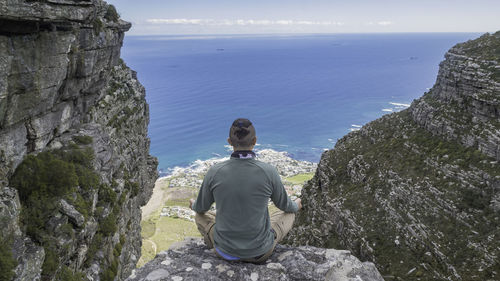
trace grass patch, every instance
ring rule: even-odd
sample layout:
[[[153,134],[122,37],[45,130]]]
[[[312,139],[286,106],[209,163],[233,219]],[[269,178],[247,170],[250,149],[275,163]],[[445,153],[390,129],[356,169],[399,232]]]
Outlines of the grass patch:
[[[150,237],[147,239],[143,239],[142,251],[142,255],[136,267],[140,267],[152,259],[153,259],[156,254],[169,248],[172,243],[182,241],[187,237],[201,237],[194,222],[178,219],[166,217],[155,217],[140,224],[147,227],[142,229],[141,233],[142,237]],[[151,226],[155,224],[155,228],[151,231]],[[156,253],[153,251],[156,245]],[[151,235],[152,231],[153,235]]]
[[[142,241],[141,254],[142,254],[137,264],[137,268],[139,268],[143,266],[149,261],[155,258],[155,250],[153,242],[152,242],[149,240],[144,240]]]
[[[175,199],[169,200],[164,203],[164,206],[173,207],[173,206],[177,206],[189,208],[189,204],[190,204],[189,200],[190,196],[189,198],[183,199]]]
[[[300,174],[290,177],[286,178],[285,181],[294,184],[302,184],[309,180],[313,178],[314,174],[315,173],[302,173],[304,174]]]
[[[201,236],[194,222],[187,221],[185,220],[166,217],[160,217],[156,223],[156,232],[150,239],[157,244],[157,251],[167,250],[170,245],[175,242],[179,241],[183,241],[185,237],[194,236],[201,237]]]
[[[152,237],[155,233],[156,225],[154,221],[151,220],[141,221],[141,235],[143,239],[146,239]]]

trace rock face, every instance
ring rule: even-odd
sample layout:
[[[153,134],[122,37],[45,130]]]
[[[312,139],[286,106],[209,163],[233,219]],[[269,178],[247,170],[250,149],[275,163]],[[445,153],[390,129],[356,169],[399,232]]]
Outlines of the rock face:
[[[499,163],[500,133],[500,32],[484,35],[475,40],[456,45],[445,55],[434,87],[420,99],[414,101],[407,110],[387,115],[364,126],[361,130],[350,133],[338,141],[334,149],[323,153],[314,178],[307,183],[302,192],[304,210],[297,217],[298,224],[287,237],[290,244],[340,248],[347,248],[362,260],[374,262],[386,280],[500,280],[500,167]]]
[[[2,269],[14,267],[14,280],[63,280],[85,278],[92,280],[122,280],[130,274],[140,255],[140,208],[150,197],[157,174],[157,160],[149,155],[149,140],[147,136],[149,112],[144,89],[137,80],[136,74],[120,60],[120,50],[125,32],[130,28],[130,24],[120,19],[114,8],[100,0],[50,0],[46,1],[9,0],[0,2],[0,226],[1,252],[12,259],[14,264],[1,260]],[[37,155],[46,151],[71,151],[88,153],[91,160],[90,168],[98,179],[85,181],[80,178],[77,184],[61,198],[53,198],[55,208],[43,217],[47,220],[43,230],[50,234],[41,238],[28,235],[29,227],[25,223],[30,219],[22,216],[33,206],[23,205],[25,198],[19,196],[17,188],[11,181],[22,161],[29,155]],[[75,164],[78,159],[69,159],[69,166],[79,174],[84,172]]]
[[[193,239],[188,239],[159,254],[144,266],[132,273],[126,281],[182,280],[186,281],[191,280],[283,280],[330,280],[340,281],[371,280],[376,281],[383,280],[373,263],[367,262],[362,263],[347,251],[328,249],[322,249],[308,246],[300,247],[289,247],[278,245],[274,253],[266,263],[261,265],[237,262],[227,262],[217,257],[213,251],[207,248],[201,238]]]

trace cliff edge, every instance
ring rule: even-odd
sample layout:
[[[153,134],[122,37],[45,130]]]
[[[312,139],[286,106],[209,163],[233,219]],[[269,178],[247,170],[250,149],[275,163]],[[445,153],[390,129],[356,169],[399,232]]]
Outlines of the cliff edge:
[[[144,266],[134,271],[127,281],[138,281],[173,280],[177,281],[200,280],[220,281],[225,280],[247,280],[251,281],[264,280],[297,280],[310,280],[355,281],[359,280],[372,281],[382,281],[383,279],[373,263],[367,262],[363,263],[346,251],[331,249],[324,249],[306,246],[300,247],[290,247],[278,245],[273,254],[263,265],[237,262],[229,262],[217,257],[213,251],[208,249],[201,238],[188,238],[184,241],[173,245],[170,249],[159,254]]]
[[[337,142],[334,149],[323,153],[315,175],[304,187],[302,194],[304,209],[298,216],[298,224],[289,235],[288,242],[297,245],[311,245],[323,247],[347,248],[362,260],[373,261],[386,280],[498,280],[500,276],[500,164],[500,35],[498,31],[455,46],[448,51],[440,67],[435,85],[406,110],[388,115],[369,123],[358,131],[350,133]]]
[[[129,69],[119,57],[125,30],[130,29],[130,23],[121,20],[114,7],[100,0],[48,0],[44,1],[8,0],[0,2],[0,256],[0,280],[122,280],[130,274],[140,256],[140,208],[149,199],[157,174],[157,160],[149,154],[149,140],[147,136],[149,112],[144,89],[137,79],[135,72]]]

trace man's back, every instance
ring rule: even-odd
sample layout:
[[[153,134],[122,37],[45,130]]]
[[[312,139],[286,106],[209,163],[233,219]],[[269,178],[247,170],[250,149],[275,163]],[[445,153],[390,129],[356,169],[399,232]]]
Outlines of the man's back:
[[[270,165],[252,158],[246,159],[231,157],[230,159],[211,168],[205,177],[197,200],[193,208],[197,212],[205,212],[215,200],[217,212],[214,236],[215,246],[225,253],[243,258],[250,258],[264,254],[272,245],[274,241],[274,235],[271,231],[271,225],[268,210],[269,197],[277,207],[286,212],[297,212],[297,206],[288,197],[275,168]]]
[[[255,154],[252,150],[256,144],[257,139],[254,126],[248,119],[238,118],[232,124],[229,131],[228,143],[232,146],[234,151],[228,161],[214,165],[206,174],[196,200],[190,200],[190,206],[196,212],[195,221],[200,232],[209,248],[214,247],[217,254],[228,260],[239,260],[259,263],[265,261],[272,253],[277,242],[281,241],[292,227],[296,212],[301,208],[300,198],[293,202],[288,196],[275,167],[254,159]],[[281,211],[273,212],[270,218],[268,211],[269,197]],[[207,211],[214,202],[216,202],[217,213]]]

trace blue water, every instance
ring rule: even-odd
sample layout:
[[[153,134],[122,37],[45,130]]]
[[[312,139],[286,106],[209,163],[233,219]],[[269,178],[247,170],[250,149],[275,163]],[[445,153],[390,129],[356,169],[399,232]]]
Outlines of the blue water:
[[[335,141],[353,129],[385,114],[402,109],[390,103],[410,104],[412,100],[421,96],[435,81],[439,63],[446,51],[456,43],[475,38],[480,34],[462,33],[438,34],[371,34],[268,36],[208,36],[204,37],[174,36],[148,37],[126,36],[121,55],[128,65],[138,72],[139,79],[146,89],[150,112],[151,154],[159,158],[161,170],[166,171],[175,166],[184,166],[196,160],[228,155],[228,149],[225,145],[230,124],[238,117],[249,118],[256,126],[259,147],[289,152],[295,159],[317,161],[324,149],[333,147]]]

